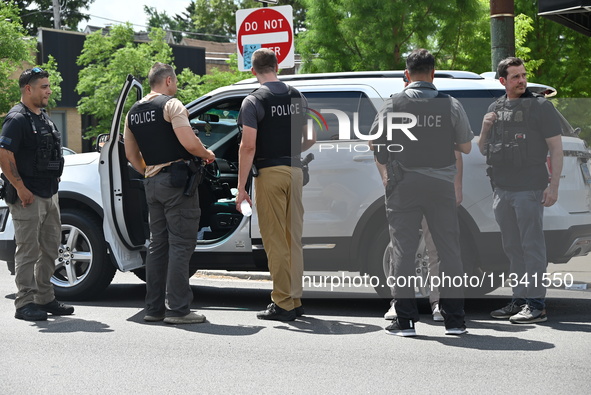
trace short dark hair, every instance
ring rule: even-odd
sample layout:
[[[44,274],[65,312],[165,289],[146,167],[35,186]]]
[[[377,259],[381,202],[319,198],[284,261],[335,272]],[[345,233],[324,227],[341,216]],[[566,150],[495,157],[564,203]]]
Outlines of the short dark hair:
[[[175,77],[175,72],[172,66],[160,62],[156,62],[152,67],[148,75],[149,84],[151,88],[155,87],[165,79],[170,76],[171,77]]]
[[[276,67],[278,63],[277,58],[275,52],[267,48],[260,48],[253,53],[251,58],[252,66],[257,74],[264,74],[276,71]]]
[[[27,85],[29,85],[39,79],[45,78],[49,78],[49,73],[39,67],[33,67],[22,72],[19,78],[19,88],[23,88]]]
[[[435,66],[435,58],[428,50],[420,48],[412,51],[410,55],[406,59],[406,67],[410,75],[417,74],[424,74],[429,73],[434,70]]]
[[[524,65],[524,61],[520,58],[516,57],[509,57],[500,61],[497,68],[497,73],[498,77],[501,77],[506,78],[508,75],[508,68],[514,66],[519,66]]]

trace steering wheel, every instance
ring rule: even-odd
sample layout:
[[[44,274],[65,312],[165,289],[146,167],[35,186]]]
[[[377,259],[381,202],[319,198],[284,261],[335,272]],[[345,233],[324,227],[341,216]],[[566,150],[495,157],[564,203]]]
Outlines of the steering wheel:
[[[212,181],[216,181],[220,179],[221,175],[221,174],[216,158],[212,163],[208,164],[204,167],[205,172],[205,176],[208,180]]]

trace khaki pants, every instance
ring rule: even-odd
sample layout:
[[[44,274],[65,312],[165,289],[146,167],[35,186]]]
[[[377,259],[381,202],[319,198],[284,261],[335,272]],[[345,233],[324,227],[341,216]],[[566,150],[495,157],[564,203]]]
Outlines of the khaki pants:
[[[16,274],[15,281],[17,288],[15,303],[17,309],[33,302],[37,304],[47,304],[55,298],[53,286],[50,281],[55,269],[55,261],[58,255],[58,250],[61,237],[61,228],[60,213],[57,193],[50,198],[35,197],[34,202],[24,209],[19,198],[15,204],[9,204],[15,230],[16,249],[15,254],[15,268]]]
[[[281,308],[288,310],[301,306],[303,266],[302,239],[304,210],[302,199],[303,176],[301,168],[286,166],[276,166],[259,169],[259,175],[255,180],[255,202],[259,220],[259,225],[264,247],[267,255],[269,269],[273,282],[272,301]]]

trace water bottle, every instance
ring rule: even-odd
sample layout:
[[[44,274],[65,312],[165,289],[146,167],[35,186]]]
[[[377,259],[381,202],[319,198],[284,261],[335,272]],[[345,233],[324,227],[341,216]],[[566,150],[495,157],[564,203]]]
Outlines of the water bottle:
[[[243,200],[240,205],[240,210],[243,215],[247,217],[251,216],[252,214],[252,209],[250,205],[247,200]]]

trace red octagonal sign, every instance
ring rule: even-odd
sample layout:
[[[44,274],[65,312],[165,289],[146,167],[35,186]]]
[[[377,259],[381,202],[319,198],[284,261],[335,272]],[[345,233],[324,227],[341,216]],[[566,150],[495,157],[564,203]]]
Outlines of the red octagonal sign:
[[[238,10],[236,16],[238,29],[237,42],[239,57],[239,66],[240,70],[245,71],[250,70],[250,59],[252,54],[256,49],[263,48],[268,48],[274,51],[278,57],[279,68],[288,68],[294,66],[293,34],[292,17],[292,6],[281,6],[279,7],[268,7],[245,10]]]

